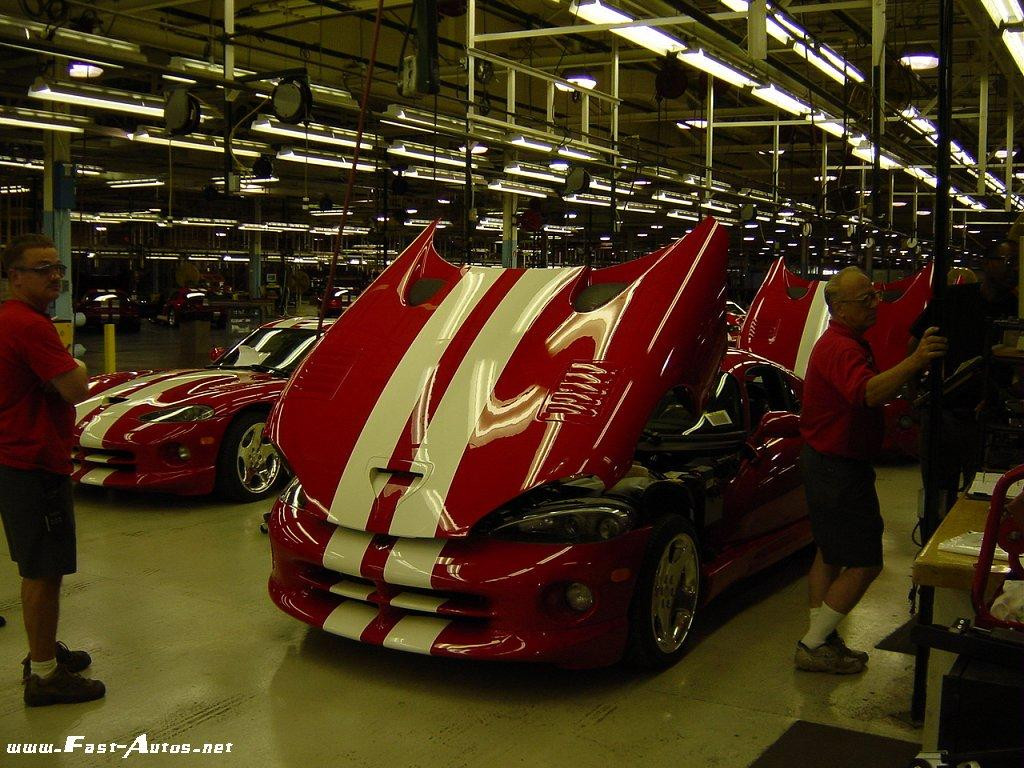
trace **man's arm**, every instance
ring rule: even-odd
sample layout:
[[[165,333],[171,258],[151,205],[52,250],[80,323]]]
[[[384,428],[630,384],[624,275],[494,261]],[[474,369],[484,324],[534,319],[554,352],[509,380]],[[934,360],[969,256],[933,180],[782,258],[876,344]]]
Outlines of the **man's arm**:
[[[86,399],[89,395],[88,382],[88,372],[84,362],[76,359],[77,364],[75,368],[50,380],[50,384],[65,401],[74,405]]]
[[[940,358],[946,354],[947,346],[947,338],[937,335],[938,327],[930,327],[924,333],[918,345],[909,356],[895,366],[869,379],[865,391],[865,404],[869,407],[877,407],[894,398],[905,383],[913,378],[926,368],[932,359]]]

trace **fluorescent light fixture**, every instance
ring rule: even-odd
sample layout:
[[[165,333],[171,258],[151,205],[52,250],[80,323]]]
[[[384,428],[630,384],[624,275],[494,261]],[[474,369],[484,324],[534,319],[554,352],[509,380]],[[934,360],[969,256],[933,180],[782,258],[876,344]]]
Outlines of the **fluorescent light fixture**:
[[[997,27],[1014,22],[1024,21],[1024,12],[1018,0],[981,0],[981,3],[985,8],[994,23]]]
[[[830,182],[837,181],[839,177],[829,174],[824,176],[818,175],[814,177],[814,181],[819,182]]]
[[[795,115],[804,115],[812,111],[809,106],[778,88],[774,85],[768,85],[770,86],[753,89],[752,94],[759,99],[778,108]]]
[[[568,144],[563,144],[557,148],[557,154],[561,156],[579,160],[592,161],[599,159],[597,155],[574,147]]]
[[[404,222],[404,226],[419,228],[421,229],[434,222],[430,219],[408,219]],[[451,222],[442,220],[437,222],[437,229],[443,229],[451,226]]]
[[[520,176],[545,181],[559,183],[564,183],[566,177],[564,173],[556,173],[548,166],[525,163],[512,163],[506,165],[504,169],[505,174]]]
[[[352,168],[352,159],[344,156],[301,150],[297,150],[293,147],[284,147],[277,153],[277,158],[290,162],[296,162],[322,166],[339,168],[347,170]],[[356,171],[367,172],[372,172],[376,170],[375,166],[369,163],[359,162],[356,166]]]
[[[696,202],[695,196],[691,195],[684,195],[667,191],[660,191],[652,194],[651,199],[657,201],[678,205],[694,206]]]
[[[349,91],[315,83],[310,83],[310,88],[313,98],[314,104],[326,104],[337,106],[358,107],[358,103]]]
[[[574,195],[565,196],[563,200],[568,203],[576,203],[598,207],[610,207],[611,203],[610,198],[606,196],[586,193],[579,193]]]
[[[667,211],[666,215],[672,218],[695,222],[699,220],[698,216],[690,212],[682,210],[674,209]],[[655,227],[651,226],[653,230]]]
[[[844,58],[840,56],[827,45],[821,42],[817,43],[820,55],[838,70],[844,73],[848,77],[859,83],[863,83],[865,80],[864,76]]]
[[[515,194],[539,198],[547,198],[552,191],[549,188],[517,182],[509,180],[495,180],[488,184],[489,189],[506,193]]]
[[[103,74],[104,69],[97,64],[89,62],[75,60],[70,62],[68,66],[68,74],[71,78],[78,79],[87,79],[99,77]]]
[[[141,55],[141,50],[138,44],[122,40],[80,31],[64,27],[57,27],[53,34],[53,39],[58,42],[68,42],[86,47],[91,50],[106,49],[115,51],[122,55],[128,54]]]
[[[923,117],[918,109],[915,106],[911,105],[901,111],[901,116],[908,121],[913,128],[920,133],[927,136],[937,133],[937,126],[928,119]]]
[[[162,99],[131,92],[84,84],[54,83],[38,77],[30,87],[28,93],[29,97],[50,101],[80,105],[150,117],[164,118],[164,104]]]
[[[387,150],[388,153],[404,157],[409,157],[427,162],[465,168],[465,157],[454,151],[429,145],[403,141],[393,143]],[[472,167],[477,168],[475,162]]]
[[[575,233],[579,228],[575,228],[555,225],[545,225],[543,229],[546,232],[550,234],[571,235]]]
[[[442,115],[435,115],[430,111],[412,108],[397,104],[391,104],[385,110],[383,115],[402,124],[413,126],[419,126],[432,129],[443,128],[461,132],[465,131],[466,125],[464,120]]]
[[[611,30],[615,34],[639,46],[663,55],[682,51],[687,48],[682,42],[661,31],[648,26],[638,26]],[[634,21],[633,17],[598,0],[579,0],[570,5],[569,12],[592,24],[604,24],[625,23]]]
[[[792,47],[796,53],[818,69],[840,84],[846,84],[846,77],[843,71],[837,68],[802,43],[798,42],[794,42]]]
[[[18,194],[27,193],[31,191],[29,187],[14,185],[7,186],[0,186],[0,194],[6,195],[7,194]]]
[[[701,119],[689,119],[682,121],[677,121],[676,125],[680,130],[701,129],[706,129],[707,125],[707,120]]]
[[[138,142],[193,150],[219,153],[223,154],[224,148],[223,140],[219,137],[196,134],[191,134],[187,136],[172,136],[163,129],[152,127],[141,127],[132,134],[127,135],[130,140]],[[269,146],[260,143],[238,140],[233,140],[231,146],[233,155],[255,158],[270,151]]]
[[[629,201],[622,207],[623,211],[646,214],[655,214],[660,211],[660,207],[655,205],[637,202],[633,201]]]
[[[1006,149],[1000,149],[995,151],[995,155],[996,159],[1003,160],[1007,158],[1008,153]],[[1012,154],[1016,157],[1016,150],[1014,150]]]
[[[465,172],[451,170],[435,166],[431,167],[413,166],[404,171],[403,176],[408,179],[421,179],[456,186],[465,186],[466,180]],[[474,174],[471,179],[472,183],[482,183],[482,177]]]
[[[607,192],[611,192],[611,182],[607,179],[592,176],[589,188],[596,191]],[[617,196],[632,196],[636,192],[628,185],[618,181],[616,188],[616,192]]]
[[[39,110],[10,107],[0,107],[0,125],[7,125],[51,131],[82,134],[85,128],[93,126],[92,120],[81,116]]]
[[[221,64],[184,57],[175,56],[170,58],[168,65],[170,69],[186,73],[197,74],[224,78],[224,66]],[[249,76],[257,74],[255,71],[237,67],[233,67],[233,77]],[[196,80],[182,77],[181,81],[194,83]],[[164,75],[165,79],[173,79],[175,78]]]
[[[356,140],[357,132],[349,129],[337,128],[323,124],[309,123],[303,126],[284,123],[271,116],[259,116],[252,124],[251,128],[254,132],[303,140],[323,144],[352,148],[356,147]],[[369,133],[364,133],[359,146],[362,151],[373,151],[373,144],[369,143],[377,141],[379,137]]]
[[[907,167],[905,170],[907,174],[923,182],[931,188],[936,188],[938,184],[938,178],[921,167]]]
[[[874,163],[874,146],[869,142],[863,142],[851,151],[855,157],[869,163]],[[882,170],[888,170],[899,169],[903,167],[899,160],[883,151],[879,152],[879,165]]]
[[[754,81],[739,71],[709,56],[701,48],[693,51],[688,51],[679,55],[679,59],[693,67],[702,70],[715,77],[725,81],[737,87],[744,87],[756,85]]]
[[[723,213],[732,213],[734,208],[711,201],[706,201],[700,204],[700,207],[705,209]]]
[[[165,184],[162,180],[155,178],[139,178],[135,179],[128,179],[110,180],[106,183],[112,188],[158,187],[163,186]]]
[[[510,136],[508,140],[511,144],[522,147],[538,151],[547,152],[552,152],[553,145],[527,136],[523,134],[515,134]]]
[[[239,223],[233,219],[204,218],[200,217],[187,217],[174,220],[174,225],[179,226],[212,227],[234,227]],[[226,233],[216,233],[220,236]]]

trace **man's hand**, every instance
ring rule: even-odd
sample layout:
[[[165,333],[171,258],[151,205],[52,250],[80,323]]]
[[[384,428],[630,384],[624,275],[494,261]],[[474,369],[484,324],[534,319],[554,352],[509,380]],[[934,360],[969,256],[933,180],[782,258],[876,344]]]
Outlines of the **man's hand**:
[[[929,364],[931,360],[943,357],[948,349],[948,341],[946,337],[938,335],[939,329],[933,326],[928,328],[924,333],[919,343],[912,353],[910,357],[917,370],[924,370]]]

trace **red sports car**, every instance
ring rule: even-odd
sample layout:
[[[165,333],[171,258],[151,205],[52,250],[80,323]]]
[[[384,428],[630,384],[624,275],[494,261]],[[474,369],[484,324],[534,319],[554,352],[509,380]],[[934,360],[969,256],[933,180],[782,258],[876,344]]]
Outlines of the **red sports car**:
[[[824,299],[825,281],[806,280],[785,268],[784,259],[780,258],[772,265],[743,322],[737,346],[764,356],[792,370],[800,377],[804,375],[808,359],[815,343],[828,326],[829,314]],[[865,337],[871,345],[879,370],[886,370],[906,357],[911,326],[930,301],[932,268],[930,264],[917,272],[892,283],[874,283],[882,293],[882,300],[878,307],[876,324],[866,332]],[[918,429],[911,417],[912,405],[910,399],[898,398],[884,406],[886,429],[884,451],[889,454],[916,457],[918,453]]]
[[[799,380],[777,365],[747,353],[725,352],[726,234],[719,224],[707,219],[686,238],[650,256],[603,269],[509,269],[453,266],[436,255],[432,225],[357,299],[293,376],[267,425],[296,476],[275,505],[269,523],[274,561],[268,589],[276,605],[297,619],[343,637],[415,653],[478,659],[545,661],[569,667],[603,666],[623,657],[656,668],[679,659],[700,606],[728,585],[811,542],[797,464]]]
[[[157,316],[157,320],[163,319],[172,328],[178,327],[182,319],[202,319],[211,321],[219,328],[226,327],[227,319],[227,310],[222,307],[214,308],[210,305],[211,298],[206,290],[192,288],[179,288],[172,293],[165,303],[161,314]]]
[[[134,332],[140,330],[140,313],[138,304],[122,291],[115,289],[94,289],[87,292],[79,301],[75,309],[85,316],[85,328],[99,328],[108,323],[115,324],[120,331]]]
[[[266,323],[204,369],[120,372],[91,378],[89,399],[78,405],[73,480],[85,484],[117,488],[160,491],[186,495],[208,493],[216,489],[231,500],[250,501],[271,493],[282,472],[280,457],[263,435],[268,412],[284,388],[287,378],[314,344],[317,324],[315,319],[295,318]]]

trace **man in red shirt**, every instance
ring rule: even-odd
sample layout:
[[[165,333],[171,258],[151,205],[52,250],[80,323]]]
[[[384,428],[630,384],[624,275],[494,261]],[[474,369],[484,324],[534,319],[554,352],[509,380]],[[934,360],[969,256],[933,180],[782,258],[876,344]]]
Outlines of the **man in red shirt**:
[[[86,367],[67,353],[46,310],[60,294],[65,269],[50,238],[35,233],[14,239],[3,252],[2,263],[9,280],[10,298],[0,306],[0,488],[0,512],[12,559],[20,567],[23,616],[30,652],[24,661],[25,703],[30,706],[89,701],[104,696],[104,684],[77,674],[92,663],[87,652],[70,650],[56,640],[62,575],[76,572],[76,541],[70,477],[75,405],[88,396]]]
[[[930,360],[945,355],[946,341],[933,326],[925,331],[917,349],[903,361],[883,373],[877,370],[870,347],[862,335],[875,323],[880,296],[865,273],[850,266],[830,279],[824,290],[831,317],[829,327],[815,345],[809,359],[804,383],[801,432],[806,442],[801,458],[813,534],[818,550],[809,574],[810,623],[808,631],[797,645],[794,662],[798,669],[843,674],[862,672],[868,654],[847,648],[835,628],[853,608],[882,569],[882,522],[871,460],[882,444],[884,424],[880,406],[895,397],[903,385],[926,368]]]

